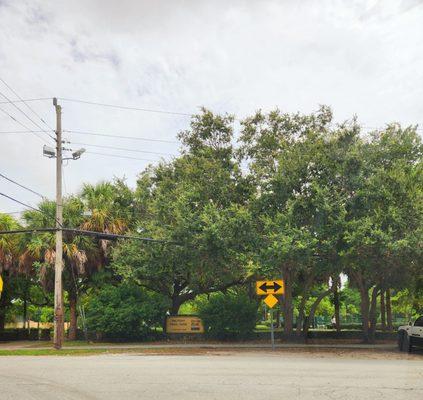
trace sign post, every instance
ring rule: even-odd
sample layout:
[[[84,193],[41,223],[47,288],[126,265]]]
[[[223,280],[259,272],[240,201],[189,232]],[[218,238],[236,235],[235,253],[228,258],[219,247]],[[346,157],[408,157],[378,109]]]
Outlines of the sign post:
[[[256,281],[256,291],[257,295],[266,295],[264,301],[269,308],[271,321],[271,340],[272,350],[276,349],[275,348],[274,333],[273,308],[278,302],[278,300],[275,296],[275,294],[280,295],[284,294],[284,280],[276,280],[272,281]]]
[[[271,340],[272,350],[275,350],[274,331],[274,327],[273,316],[273,308],[270,309],[271,325]]]

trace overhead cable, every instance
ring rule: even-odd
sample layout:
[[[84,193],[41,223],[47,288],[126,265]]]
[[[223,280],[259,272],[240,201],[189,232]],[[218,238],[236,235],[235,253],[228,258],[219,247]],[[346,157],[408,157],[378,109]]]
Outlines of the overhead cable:
[[[6,194],[0,192],[0,195],[11,200],[12,201],[22,205],[32,210],[40,213],[55,221],[62,227],[62,225],[56,218],[41,210],[37,208],[20,201]]]
[[[24,124],[6,111],[4,109],[0,108],[0,111],[7,115],[9,117],[14,121],[23,127],[30,133],[34,134],[37,138],[43,142],[43,143],[48,145],[48,142],[45,141],[44,138],[38,135],[38,131],[35,131],[30,129]]]
[[[18,97],[33,114],[37,116],[40,120],[49,130],[53,131],[55,130],[51,127],[49,125],[25,100],[21,98],[21,97],[5,80],[0,77],[0,81],[13,93],[14,93],[16,97]]]
[[[75,99],[59,97],[60,100],[65,101],[86,104],[100,106],[119,109],[139,111],[155,113],[175,115],[186,116],[191,117],[193,113],[188,113],[172,111],[156,109],[143,108],[139,107],[135,107],[119,105],[110,104],[90,101]]]
[[[43,195],[21,184],[1,173],[0,172],[0,177],[26,190],[42,198],[42,199],[46,199],[47,198]]]
[[[6,99],[11,105],[19,111],[30,121],[39,129],[40,129],[50,137],[54,142],[55,140],[55,139],[49,132],[44,129],[37,123],[24,111],[20,108],[14,103],[13,103],[11,99],[9,99],[6,95],[1,92],[0,91],[0,95]]]
[[[95,136],[106,137],[123,139],[134,140],[145,141],[158,142],[176,144],[180,142],[173,140],[158,139],[132,136],[127,136],[115,134],[108,134],[93,132],[82,131],[76,130],[63,130],[63,132],[77,134]]]
[[[81,145],[90,147],[94,147],[108,149],[123,151],[134,152],[145,153],[157,155],[176,156],[175,154],[159,152],[150,151],[137,149],[125,148],[112,146],[92,144],[80,142],[75,142],[71,141],[70,144]]]
[[[148,159],[142,158],[133,157],[121,155],[112,154],[102,153],[98,152],[86,151],[87,154],[99,155],[101,156],[112,157],[116,158],[129,159],[143,161],[154,162],[158,162],[159,160]]]

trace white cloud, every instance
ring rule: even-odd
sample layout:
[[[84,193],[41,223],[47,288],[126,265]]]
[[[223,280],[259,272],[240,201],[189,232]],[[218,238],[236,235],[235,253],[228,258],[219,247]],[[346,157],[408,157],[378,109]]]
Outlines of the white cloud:
[[[370,126],[379,126],[391,121],[406,123],[422,123],[423,99],[423,6],[421,1],[273,1],[171,1],[24,1],[0,0],[0,75],[25,98],[57,96],[194,113],[202,104],[216,111],[230,111],[242,117],[258,108],[269,109],[279,106],[282,110],[311,112],[323,103],[332,106],[338,121],[357,113],[362,122]],[[63,102],[63,128],[171,139],[190,122],[187,118],[130,111],[123,111]],[[0,134],[0,171],[52,196],[54,192],[54,161],[42,158],[40,141],[30,135]],[[83,182],[125,175],[132,181],[147,162],[108,158],[86,154],[82,159],[65,167],[67,191],[76,191]],[[177,145],[125,141],[68,134],[75,141],[176,153]],[[55,110],[50,102],[30,103],[53,127]],[[33,204],[37,198],[2,182],[0,186],[6,192]],[[1,131],[22,128],[5,116],[0,114]],[[0,198],[0,209],[13,210],[22,208]],[[151,158],[155,156],[124,152],[129,156]],[[19,115],[11,106],[2,104],[2,108]],[[5,87],[0,84],[0,91],[10,96]]]

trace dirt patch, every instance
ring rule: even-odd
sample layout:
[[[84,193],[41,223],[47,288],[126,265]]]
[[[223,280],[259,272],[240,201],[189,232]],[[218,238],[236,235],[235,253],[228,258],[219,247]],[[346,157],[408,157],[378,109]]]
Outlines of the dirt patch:
[[[264,354],[277,357],[291,357],[296,358],[300,357],[309,358],[333,358],[354,359],[397,360],[412,360],[423,361],[423,351],[416,351],[410,354],[401,352],[397,350],[379,349],[336,349],[296,348],[278,348],[273,351],[269,349],[250,349],[246,348],[240,349],[223,349],[189,348],[176,348],[172,349],[166,348],[158,348],[156,349],[132,349],[119,351],[119,353],[136,354],[141,356],[148,355],[189,356],[202,355],[219,356],[244,355],[255,355],[260,356]]]

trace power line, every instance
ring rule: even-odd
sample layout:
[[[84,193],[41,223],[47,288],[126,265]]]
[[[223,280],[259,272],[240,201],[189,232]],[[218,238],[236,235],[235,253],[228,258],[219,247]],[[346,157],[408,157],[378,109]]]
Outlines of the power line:
[[[157,152],[144,150],[125,148],[112,146],[104,145],[99,145],[86,143],[78,142],[69,142],[70,144],[81,145],[90,147],[94,147],[108,149],[123,151],[134,152],[145,153],[157,155],[173,156],[177,155],[169,153]]]
[[[0,211],[0,214],[6,214],[10,215],[21,214],[26,211],[28,210],[22,210],[20,211],[12,211],[8,212],[4,211]]]
[[[117,105],[88,101],[77,99],[64,98],[60,97],[59,99],[60,99],[64,101],[80,103],[85,104],[94,105],[113,108],[138,111],[148,112],[164,114],[176,115],[183,116],[187,116],[191,117],[193,113],[189,113],[170,111],[166,110],[152,109],[136,107]]]
[[[17,182],[12,179],[1,173],[0,172],[0,177],[1,177],[14,184],[36,195],[42,198],[42,199],[46,199],[46,197],[39,193]]]
[[[6,82],[0,77],[0,81],[13,93],[16,94],[14,95],[20,99],[32,113],[37,116],[40,120],[45,125],[52,131],[54,131],[54,129],[50,127],[44,119],[30,106],[28,104],[25,100],[21,98],[19,94]]]
[[[1,111],[8,116],[14,121],[26,129],[28,132],[33,134],[40,140],[45,144],[49,144],[44,140],[44,138],[38,135],[37,132],[39,131],[34,131],[30,129],[24,124],[18,120],[6,111],[4,109],[0,108],[0,112]]]
[[[11,200],[28,208],[41,213],[45,214],[44,212],[39,209],[38,209],[20,201],[6,194],[0,192],[0,195]]]
[[[115,134],[106,134],[94,132],[81,131],[77,130],[65,130],[62,132],[77,134],[95,136],[97,136],[115,138],[144,141],[158,142],[176,144],[180,143],[178,141],[161,139],[146,138],[140,137],[131,136],[127,136]]]
[[[0,195],[10,200],[26,207],[34,211],[39,212],[47,217],[56,221],[56,218],[41,210],[37,208],[20,201],[6,194],[0,192]],[[60,223],[59,225],[62,227],[62,226]]]
[[[0,91],[0,95],[4,97],[9,103],[19,111],[30,121],[36,126],[49,136],[54,142],[55,140],[55,138],[42,128],[38,123],[34,122],[32,118],[28,116],[28,114],[11,101],[8,97],[1,92]]]
[[[41,98],[36,98],[24,99],[8,101],[0,101],[0,104],[19,103],[24,102],[44,101],[47,100],[52,100],[52,97],[45,97]]]
[[[55,228],[43,228],[21,229],[12,230],[4,231],[0,231],[0,235],[18,234],[27,233],[36,233],[55,232],[59,230],[72,234],[90,236],[99,239],[113,240],[120,239],[138,240],[147,242],[158,243],[172,244],[177,245],[181,245],[180,243],[172,241],[135,236],[131,235],[113,234],[104,232],[92,231],[62,227],[61,229]]]
[[[0,131],[0,134],[13,134],[30,133],[41,133],[45,131],[40,130],[22,130],[18,131],[14,130],[16,131]]]
[[[103,153],[97,152],[88,151],[85,153],[91,154],[109,157],[120,158],[125,159],[129,159],[142,161],[155,162],[159,161],[160,160],[147,159],[143,158],[139,158],[127,156],[112,154]]]

